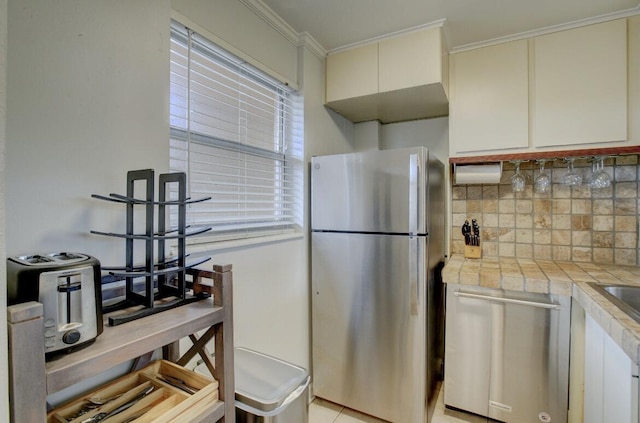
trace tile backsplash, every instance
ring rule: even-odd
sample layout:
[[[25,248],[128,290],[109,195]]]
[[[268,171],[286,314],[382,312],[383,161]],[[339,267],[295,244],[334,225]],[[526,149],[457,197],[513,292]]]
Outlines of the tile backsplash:
[[[533,191],[532,182],[539,171],[535,161],[521,164],[521,171],[527,175],[527,184],[524,192],[514,193],[509,182],[514,172],[513,164],[505,162],[500,184],[492,185],[454,185],[452,195],[452,253],[464,253],[464,242],[461,232],[461,227],[465,220],[477,219],[481,229],[481,244],[483,257],[511,257],[582,262],[611,263],[629,265],[639,265],[638,224],[640,164],[637,154],[605,159],[605,171],[611,176],[612,186],[607,188],[593,189],[585,185],[570,187],[562,186],[558,181],[567,172],[565,163],[560,159],[546,164],[546,171],[553,181],[549,194],[540,194]],[[587,159],[578,159],[575,163],[576,169],[586,181],[591,172],[592,164]]]

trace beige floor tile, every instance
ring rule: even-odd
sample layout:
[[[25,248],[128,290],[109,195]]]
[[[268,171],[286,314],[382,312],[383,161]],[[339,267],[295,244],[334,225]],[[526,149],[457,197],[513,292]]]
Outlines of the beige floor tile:
[[[376,418],[371,416],[366,415],[350,409],[345,408],[340,414],[334,423],[385,423],[385,421]]]
[[[309,405],[309,423],[333,423],[336,419],[343,409],[343,407],[341,406],[319,398],[315,398],[313,402]]]
[[[310,404],[309,411],[309,423],[384,423],[384,421],[318,398],[317,398]],[[444,390],[441,390],[435,408],[431,423],[480,423],[491,422],[492,420],[483,417],[460,411],[446,409],[443,402]]]
[[[444,388],[440,390],[440,391],[432,418],[431,423],[483,423],[492,421],[486,418],[465,412],[448,409],[444,406]]]

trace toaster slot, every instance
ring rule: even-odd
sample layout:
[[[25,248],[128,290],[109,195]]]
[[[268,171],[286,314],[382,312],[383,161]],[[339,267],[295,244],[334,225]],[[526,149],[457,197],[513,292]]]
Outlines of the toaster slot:
[[[64,331],[64,326],[70,324],[76,324],[82,322],[82,279],[80,274],[72,274],[59,277],[57,286],[58,296],[58,323]]]

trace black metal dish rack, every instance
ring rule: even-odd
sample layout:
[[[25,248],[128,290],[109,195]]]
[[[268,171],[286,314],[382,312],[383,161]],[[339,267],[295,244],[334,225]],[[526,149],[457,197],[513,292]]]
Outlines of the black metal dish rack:
[[[123,278],[126,282],[124,300],[103,308],[104,313],[131,308],[133,310],[109,316],[109,325],[114,326],[164,311],[208,297],[208,294],[188,294],[187,289],[186,270],[208,261],[210,257],[201,258],[188,263],[185,248],[186,238],[209,231],[210,227],[187,231],[186,218],[186,205],[209,200],[210,198],[191,199],[186,196],[186,176],[184,172],[159,174],[159,199],[155,202],[154,169],[128,171],[127,176],[127,189],[126,196],[112,193],[107,196],[93,194],[92,198],[126,204],[126,233],[103,232],[92,230],[93,234],[122,238],[126,240],[126,261],[124,267],[101,267],[117,278]],[[145,208],[145,233],[134,233],[134,209],[137,205]],[[135,265],[134,260],[134,241],[145,241],[145,265]],[[178,207],[178,227],[167,227],[168,207]],[[165,241],[177,239],[177,256],[166,257]],[[144,181],[146,190],[144,199],[136,198],[135,191],[136,181]],[[177,184],[177,200],[169,199],[169,190],[172,184]],[[144,290],[134,290],[134,281],[144,278]],[[158,209],[157,222],[157,232],[154,228],[156,205]],[[153,253],[157,243],[157,254]]]

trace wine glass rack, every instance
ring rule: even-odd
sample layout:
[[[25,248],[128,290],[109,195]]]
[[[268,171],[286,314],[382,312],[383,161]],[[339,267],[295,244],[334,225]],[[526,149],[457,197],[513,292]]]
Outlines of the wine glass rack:
[[[187,263],[186,244],[187,237],[210,231],[210,227],[192,229],[186,225],[186,208],[188,204],[206,201],[211,197],[193,199],[186,197],[186,174],[182,172],[159,174],[158,202],[155,198],[154,169],[128,171],[127,176],[126,196],[112,193],[107,196],[92,194],[92,198],[126,205],[126,233],[105,232],[90,230],[94,234],[125,239],[125,265],[120,267],[101,267],[115,278],[125,280],[125,296],[123,300],[103,308],[104,313],[121,310],[109,318],[109,325],[114,326],[209,297],[207,293],[189,294],[187,289],[186,270],[199,265],[211,259],[207,256]],[[135,264],[134,259],[134,247],[141,242],[144,243],[145,264]],[[177,240],[177,256],[166,257],[165,247],[168,240]],[[178,225],[170,228],[167,224],[170,207],[177,207]],[[134,218],[143,213],[135,213],[137,207],[144,208],[144,225],[136,226]],[[143,198],[136,197],[135,189],[143,185],[145,193]],[[177,199],[171,199],[170,190],[177,185]],[[135,233],[135,227],[145,228],[144,233]],[[144,277],[144,289],[140,289],[139,281]],[[157,206],[157,224],[155,224],[155,214]]]

